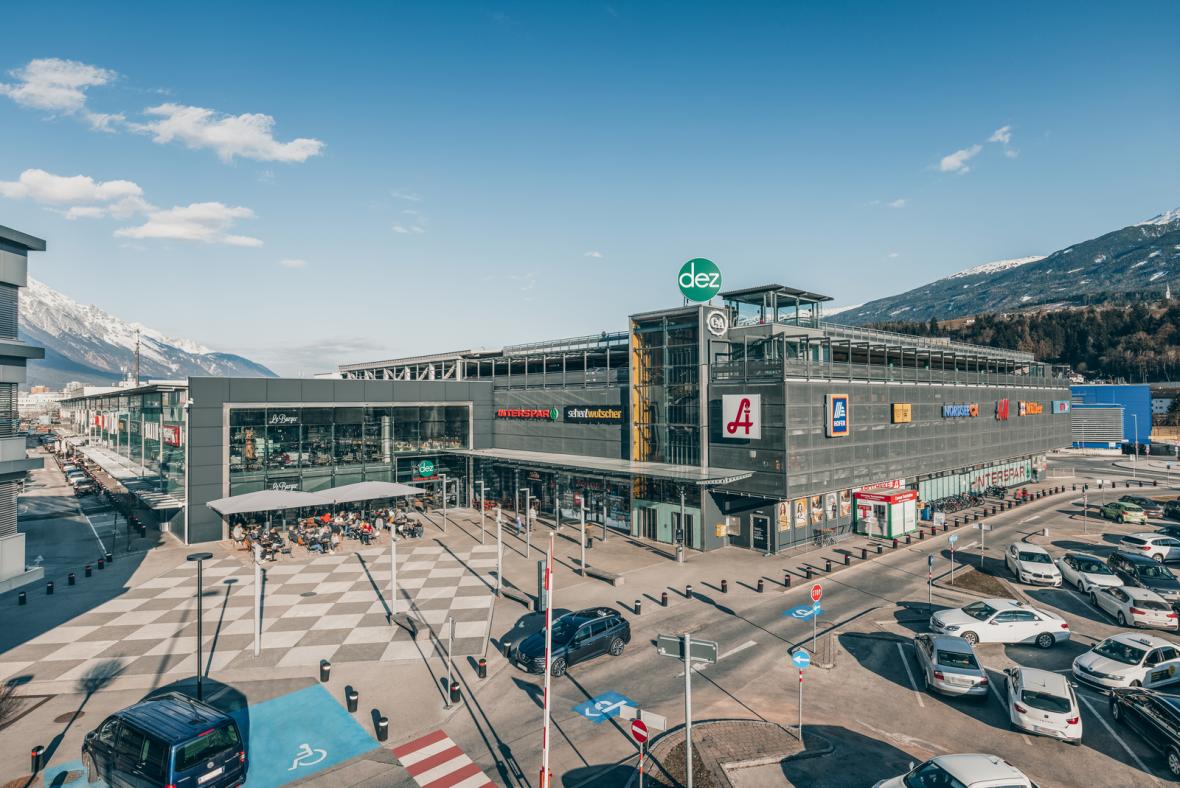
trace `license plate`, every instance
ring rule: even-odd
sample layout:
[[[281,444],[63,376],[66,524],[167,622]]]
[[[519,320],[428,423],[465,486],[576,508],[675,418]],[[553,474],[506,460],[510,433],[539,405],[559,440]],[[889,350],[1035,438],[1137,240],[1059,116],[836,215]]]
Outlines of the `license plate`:
[[[1058,733],[1055,729],[1043,727],[1034,725],[1033,730],[1037,733],[1048,735],[1057,735]]]
[[[224,773],[224,767],[219,767],[211,771],[198,778],[198,784],[203,784]]]

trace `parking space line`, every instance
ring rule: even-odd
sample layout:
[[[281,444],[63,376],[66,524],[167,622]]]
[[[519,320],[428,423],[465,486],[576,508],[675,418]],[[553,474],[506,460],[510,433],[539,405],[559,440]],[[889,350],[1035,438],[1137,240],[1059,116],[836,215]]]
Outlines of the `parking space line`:
[[[1152,778],[1153,782],[1159,785],[1159,781],[1146,766],[1138,756],[1116,732],[1089,700],[1086,697],[1079,695],[1079,699],[1099,721],[1112,737],[1121,745],[1124,750],[1134,761],[1141,770]]]
[[[910,684],[914,692],[920,707],[924,708],[925,705],[917,686],[913,673],[909,664],[909,659],[907,654],[901,643],[895,643],[898,650]]]
[[[79,506],[78,510],[82,515],[91,529],[104,554],[107,552],[105,545],[99,536],[93,522],[88,514]]]

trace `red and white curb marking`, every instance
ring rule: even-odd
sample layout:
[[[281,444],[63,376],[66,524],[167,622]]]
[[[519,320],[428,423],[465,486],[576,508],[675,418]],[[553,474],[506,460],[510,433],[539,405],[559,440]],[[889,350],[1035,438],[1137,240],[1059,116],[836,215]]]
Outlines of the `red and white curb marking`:
[[[476,763],[461,750],[443,730],[437,730],[410,742],[396,747],[391,750],[400,763],[422,788],[495,788],[495,784],[487,777]]]

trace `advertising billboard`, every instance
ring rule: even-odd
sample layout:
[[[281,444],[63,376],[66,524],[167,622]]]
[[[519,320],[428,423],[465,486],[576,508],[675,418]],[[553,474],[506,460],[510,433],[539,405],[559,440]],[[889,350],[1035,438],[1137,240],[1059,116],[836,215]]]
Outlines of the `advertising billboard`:
[[[566,423],[583,424],[618,425],[623,424],[623,410],[621,406],[565,406],[563,415],[563,419]]]
[[[743,394],[731,395],[722,395],[722,423],[721,438],[729,440],[739,439],[748,440],[760,440],[762,415],[761,404],[761,395],[753,394]]]
[[[848,435],[850,427],[849,404],[849,397],[845,394],[828,394],[826,398],[825,408],[826,412],[826,433],[828,437],[842,437]]]
[[[912,423],[912,403],[892,403],[892,424]]]

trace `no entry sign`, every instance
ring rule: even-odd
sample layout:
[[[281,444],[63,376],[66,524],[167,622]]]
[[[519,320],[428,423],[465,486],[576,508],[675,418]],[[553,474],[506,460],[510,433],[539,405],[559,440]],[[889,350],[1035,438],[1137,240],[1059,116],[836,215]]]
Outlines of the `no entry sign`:
[[[632,721],[631,726],[631,734],[638,743],[644,743],[648,738],[648,729],[645,723],[637,719]]]
[[[819,602],[822,597],[822,588],[821,584],[817,583],[811,587],[810,594],[811,598],[813,602]]]

